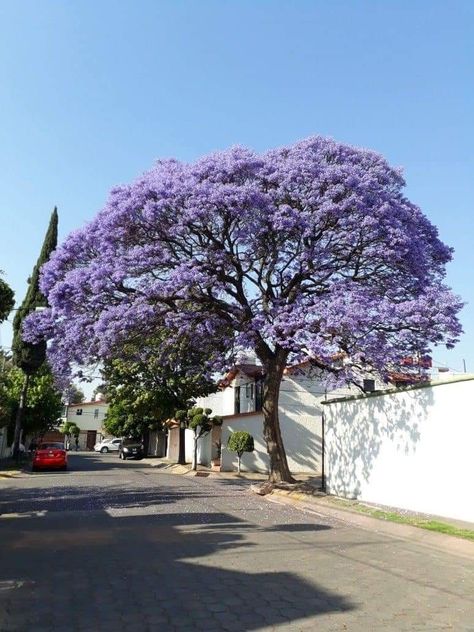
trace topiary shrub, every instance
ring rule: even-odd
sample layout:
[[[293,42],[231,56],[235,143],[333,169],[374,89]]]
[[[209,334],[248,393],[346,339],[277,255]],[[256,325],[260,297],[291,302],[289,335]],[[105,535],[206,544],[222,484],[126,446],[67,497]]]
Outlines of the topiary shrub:
[[[211,417],[212,409],[208,408],[204,409],[199,407],[193,407],[186,411],[180,410],[175,413],[175,418],[179,421],[185,421],[188,428],[192,430],[194,434],[193,464],[192,466],[193,470],[197,470],[197,443],[200,438],[211,431],[213,427],[222,425],[222,418],[218,416]]]
[[[254,441],[252,435],[246,431],[237,431],[232,433],[229,437],[227,444],[227,449],[232,452],[236,452],[238,457],[238,473],[241,474],[241,458],[244,452],[254,452]]]

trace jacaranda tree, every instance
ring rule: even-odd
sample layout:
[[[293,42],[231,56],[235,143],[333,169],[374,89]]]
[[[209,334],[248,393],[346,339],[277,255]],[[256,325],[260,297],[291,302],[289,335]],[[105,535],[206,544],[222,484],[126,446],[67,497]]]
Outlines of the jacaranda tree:
[[[439,240],[436,228],[403,194],[404,178],[378,154],[317,137],[259,155],[241,147],[210,155],[188,165],[175,160],[161,161],[132,184],[113,189],[106,206],[89,225],[71,234],[43,269],[41,287],[52,309],[30,318],[29,337],[45,335],[52,340],[49,355],[57,373],[66,374],[72,364],[113,356],[130,334],[166,325],[172,338],[183,332],[192,336],[197,346],[218,338],[228,351],[216,354],[211,370],[223,367],[239,349],[253,349],[264,366],[264,434],[270,459],[272,480],[291,480],[278,420],[278,401],[281,378],[287,363],[309,356],[318,367],[344,381],[360,365],[383,372],[395,368],[406,355],[428,353],[432,344],[454,345],[461,330],[457,317],[462,302],[444,285],[445,267],[453,252]],[[346,360],[335,365],[335,356]]]

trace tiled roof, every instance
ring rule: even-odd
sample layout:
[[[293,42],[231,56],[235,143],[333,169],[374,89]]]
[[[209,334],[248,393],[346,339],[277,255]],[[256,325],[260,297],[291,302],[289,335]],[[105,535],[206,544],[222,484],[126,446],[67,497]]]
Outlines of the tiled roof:
[[[264,370],[262,366],[254,364],[238,364],[233,367],[224,377],[219,383],[219,388],[227,388],[235,378],[239,372],[242,373],[248,377],[255,378],[263,376]]]
[[[98,400],[96,401],[85,402],[74,404],[68,404],[68,408],[75,407],[80,407],[96,405],[105,405],[108,403],[104,400]]]

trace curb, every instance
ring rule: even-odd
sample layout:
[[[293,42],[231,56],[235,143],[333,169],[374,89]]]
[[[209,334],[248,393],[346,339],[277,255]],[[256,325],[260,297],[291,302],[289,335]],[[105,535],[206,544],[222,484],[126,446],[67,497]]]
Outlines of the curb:
[[[315,497],[298,492],[292,492],[275,488],[271,493],[265,496],[268,501],[273,503],[289,505],[301,510],[310,512],[325,518],[331,518],[343,523],[372,532],[378,532],[394,538],[416,543],[431,549],[444,551],[468,559],[474,560],[474,542],[454,536],[431,531],[415,526],[387,521],[369,516],[347,509],[330,507],[326,502],[322,502]],[[322,495],[321,499],[326,496]]]
[[[0,478],[14,478],[18,476],[18,475],[22,473],[21,470],[11,470],[13,471],[0,472]]]

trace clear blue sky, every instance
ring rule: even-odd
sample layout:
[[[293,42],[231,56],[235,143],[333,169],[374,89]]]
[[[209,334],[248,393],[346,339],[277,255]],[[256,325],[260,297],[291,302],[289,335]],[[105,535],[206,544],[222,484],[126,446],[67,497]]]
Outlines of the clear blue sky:
[[[442,239],[455,248],[455,260],[449,267],[448,283],[469,303],[461,315],[465,334],[455,351],[435,350],[433,358],[460,371],[464,358],[470,371],[474,371],[474,230],[473,226],[474,186],[474,2],[468,0],[337,1],[333,0],[166,1],[149,0],[0,0],[0,266],[21,301],[26,288],[26,280],[37,258],[53,205],[59,206],[60,238],[89,219],[102,207],[111,186],[133,179],[161,156],[188,160],[213,150],[240,143],[261,151],[318,133],[381,152],[392,164],[404,166],[409,195],[439,228]],[[2,345],[10,345],[10,326],[2,325]]]

